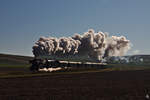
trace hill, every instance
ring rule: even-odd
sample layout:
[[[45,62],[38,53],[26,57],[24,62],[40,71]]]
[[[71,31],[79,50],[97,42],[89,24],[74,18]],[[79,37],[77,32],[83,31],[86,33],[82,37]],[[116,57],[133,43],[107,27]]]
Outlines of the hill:
[[[6,54],[0,54],[0,78],[3,77],[17,77],[32,76],[45,75],[49,75],[49,73],[37,73],[37,74],[30,72],[29,68],[31,65],[30,63],[29,65],[29,60],[33,59],[33,57],[25,56],[14,55]],[[106,69],[93,68],[89,69],[83,68],[75,68],[59,71],[61,72],[63,72],[59,74],[70,73],[74,72],[76,73],[80,73],[85,72],[83,73],[96,72],[101,72],[118,71],[135,70],[145,70],[150,69],[149,64],[148,66],[144,64],[124,64],[120,63],[118,64],[108,64],[106,67]],[[150,59],[148,58],[150,56],[148,56],[146,57],[144,58],[146,59]],[[54,71],[53,75],[55,73]]]
[[[0,54],[0,67],[15,67],[16,65],[16,67],[28,65],[29,63],[28,64],[29,60],[33,59],[33,57],[25,56],[16,55],[4,54]]]

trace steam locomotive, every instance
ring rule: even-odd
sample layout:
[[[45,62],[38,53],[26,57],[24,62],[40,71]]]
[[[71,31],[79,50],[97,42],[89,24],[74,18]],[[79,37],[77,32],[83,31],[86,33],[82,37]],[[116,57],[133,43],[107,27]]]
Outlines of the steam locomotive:
[[[64,68],[84,68],[82,67],[87,68],[104,68],[106,67],[106,63],[95,62],[88,60],[90,61],[88,61],[84,59],[85,60],[78,59],[74,60],[69,58],[70,59],[63,59],[53,58],[53,59],[46,57],[35,57],[34,59],[29,61],[30,65],[31,63],[30,70],[33,71],[39,71],[39,69],[46,68],[46,69],[51,68],[59,68],[57,67]]]

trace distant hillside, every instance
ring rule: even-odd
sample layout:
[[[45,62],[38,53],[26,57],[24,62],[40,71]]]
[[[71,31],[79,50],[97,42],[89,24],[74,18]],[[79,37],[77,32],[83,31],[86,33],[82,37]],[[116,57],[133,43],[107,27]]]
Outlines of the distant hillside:
[[[25,56],[14,55],[6,54],[0,54],[0,67],[7,67],[16,66],[20,66],[27,65],[29,61],[29,60],[33,59],[33,57]]]
[[[118,57],[120,56],[116,57],[113,57],[115,56],[107,58],[107,63],[112,64],[110,63],[121,64],[119,63],[124,64],[133,64],[140,65],[138,64],[143,65],[150,65],[150,55],[132,55],[128,56],[124,56]]]
[[[131,57],[130,55],[130,60],[134,61],[135,62],[139,62],[141,60],[143,61],[140,63],[146,64],[150,64],[150,55],[132,55]]]

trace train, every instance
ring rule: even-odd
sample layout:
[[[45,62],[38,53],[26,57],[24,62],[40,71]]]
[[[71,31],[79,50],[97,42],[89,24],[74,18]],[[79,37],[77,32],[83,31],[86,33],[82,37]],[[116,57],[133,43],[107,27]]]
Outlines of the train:
[[[103,63],[96,61],[95,62],[90,60],[76,59],[73,60],[69,58],[69,59],[56,58],[52,57],[54,58],[44,57],[35,57],[34,59],[29,61],[30,65],[31,63],[30,70],[33,71],[39,71],[41,69],[57,68],[62,68],[62,69],[66,68],[64,69],[69,68],[98,68],[102,69],[106,67],[107,64],[105,63]]]

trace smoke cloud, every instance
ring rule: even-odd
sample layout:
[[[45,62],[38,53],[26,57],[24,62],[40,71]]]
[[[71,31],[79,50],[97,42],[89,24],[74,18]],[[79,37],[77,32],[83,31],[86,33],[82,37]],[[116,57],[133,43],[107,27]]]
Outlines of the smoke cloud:
[[[108,36],[108,34],[104,32],[94,32],[94,30],[93,29],[89,29],[88,32],[83,33],[83,35],[77,34],[71,37],[62,37],[58,38],[52,37],[45,38],[47,37],[42,37],[37,41],[33,47],[33,55],[34,53],[35,57],[44,56],[51,56],[64,57],[73,56],[77,56],[81,57],[82,56],[86,57],[90,59],[101,61],[103,58],[113,56],[123,56],[130,48],[130,41],[126,39],[127,38],[123,36],[117,37],[119,36]]]

